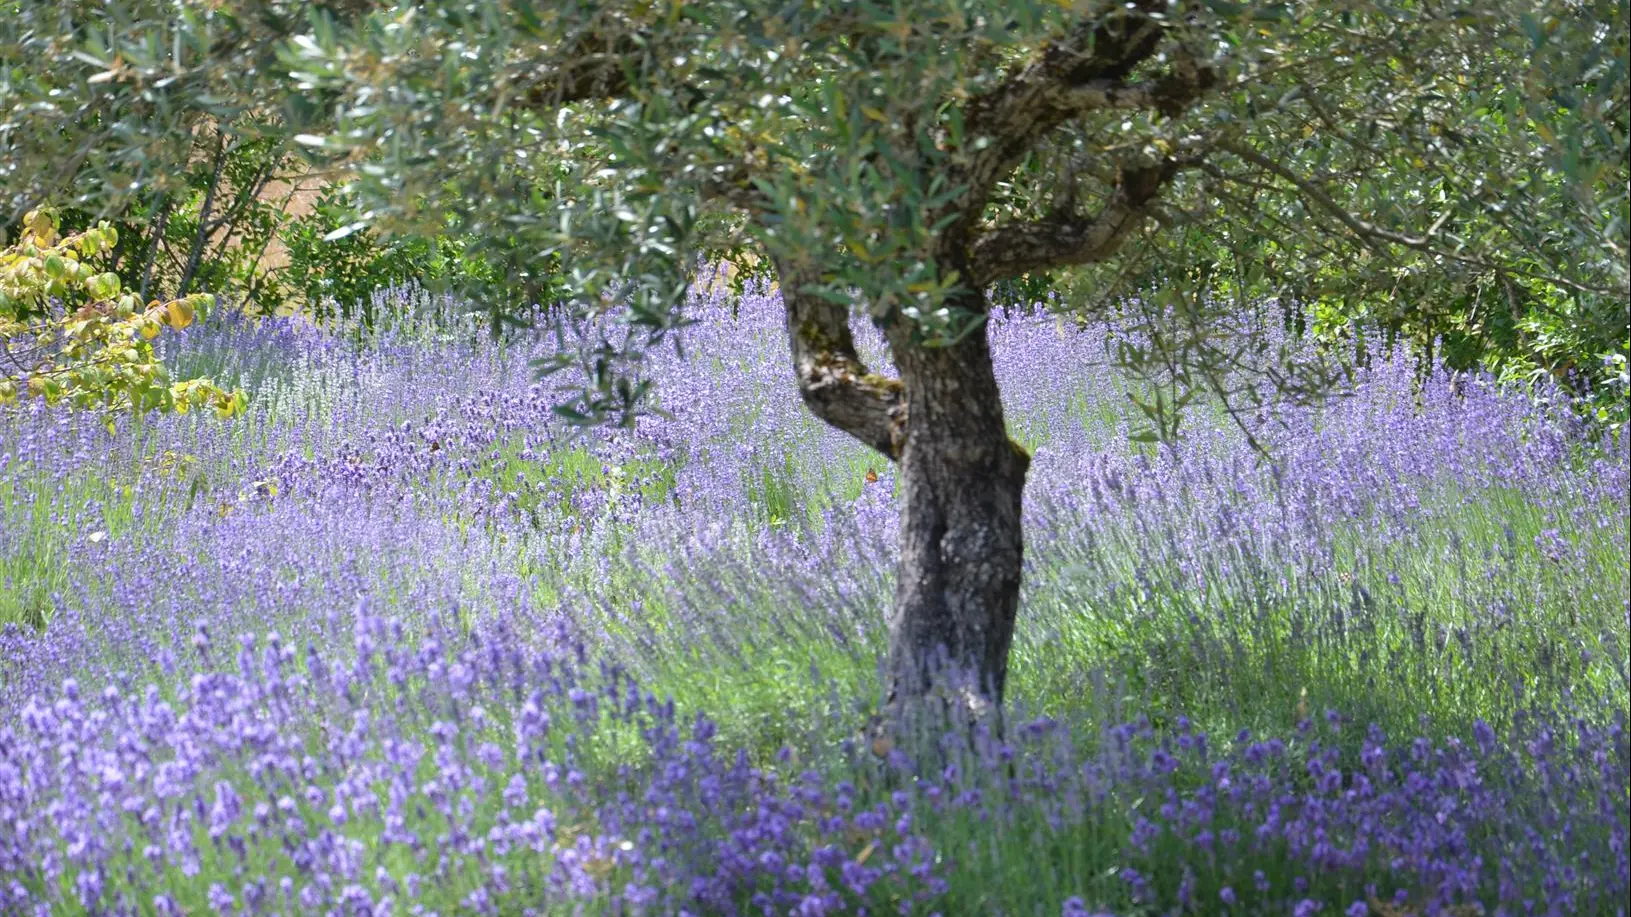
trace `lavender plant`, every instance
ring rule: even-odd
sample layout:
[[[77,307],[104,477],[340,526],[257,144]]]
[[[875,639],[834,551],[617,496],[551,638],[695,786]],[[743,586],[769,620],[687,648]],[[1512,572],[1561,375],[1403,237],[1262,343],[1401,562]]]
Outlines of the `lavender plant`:
[[[668,412],[627,431],[584,432],[562,423],[527,365],[553,342],[518,335],[499,345],[457,330],[455,301],[402,287],[374,315],[426,316],[357,333],[219,314],[165,343],[164,359],[255,393],[233,426],[180,416],[102,423],[30,406],[0,421],[0,724],[0,911],[43,914],[992,913],[1618,913],[1626,894],[1630,756],[1625,729],[1629,454],[1624,439],[1587,439],[1568,410],[1481,378],[1437,376],[1420,388],[1407,360],[1376,362],[1347,399],[1247,420],[1269,463],[1227,415],[1199,413],[1173,446],[1127,444],[1139,384],[1112,368],[1116,327],[1079,327],[1027,310],[992,323],[998,372],[1038,379],[1007,411],[1035,459],[1025,512],[1032,540],[1006,735],[889,737],[866,728],[878,705],[896,539],[892,469],[804,413],[782,384],[781,305],[772,291],[692,303],[707,318],[652,363]]]

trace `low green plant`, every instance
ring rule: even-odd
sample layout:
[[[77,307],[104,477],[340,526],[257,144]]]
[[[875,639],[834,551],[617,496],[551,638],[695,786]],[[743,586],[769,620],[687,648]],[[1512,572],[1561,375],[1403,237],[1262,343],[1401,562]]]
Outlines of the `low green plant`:
[[[309,213],[290,221],[279,235],[289,260],[283,275],[292,295],[302,301],[304,311],[322,322],[334,318],[359,318],[371,326],[374,320],[372,297],[373,291],[413,279],[432,286],[463,270],[462,243],[454,239],[387,240],[358,224],[342,187],[333,187],[324,190]]]

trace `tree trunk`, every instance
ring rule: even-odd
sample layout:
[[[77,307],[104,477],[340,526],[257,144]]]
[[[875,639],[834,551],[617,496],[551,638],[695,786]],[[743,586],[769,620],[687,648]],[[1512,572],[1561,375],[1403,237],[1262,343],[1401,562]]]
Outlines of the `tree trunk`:
[[[984,324],[950,347],[925,347],[905,319],[885,331],[901,378],[892,380],[872,373],[859,358],[848,328],[849,308],[810,291],[814,274],[788,262],[777,261],[793,364],[805,404],[819,417],[898,463],[902,494],[899,567],[894,608],[889,622],[888,715],[899,722],[920,712],[979,719],[1000,708],[1006,684],[1007,660],[1017,614],[1022,562],[1021,498],[1030,456],[1008,437]],[[964,290],[947,304],[985,317],[987,304],[980,290]]]
[[[228,155],[225,134],[217,130],[217,145],[214,153],[212,174],[203,198],[194,237],[175,294],[177,298],[186,296],[200,264],[205,245],[211,233],[211,218],[216,194],[219,188],[225,163]]]
[[[932,712],[979,718],[1000,708],[1006,685],[1007,663],[1017,615],[1024,557],[1020,504],[1030,456],[1008,436],[984,324],[950,347],[924,347],[903,324],[887,335],[907,394],[906,431],[899,472],[902,492],[899,565],[893,614],[890,621],[887,671],[890,711],[897,719],[929,706]],[[987,305],[981,291],[967,291],[954,304],[983,317]]]

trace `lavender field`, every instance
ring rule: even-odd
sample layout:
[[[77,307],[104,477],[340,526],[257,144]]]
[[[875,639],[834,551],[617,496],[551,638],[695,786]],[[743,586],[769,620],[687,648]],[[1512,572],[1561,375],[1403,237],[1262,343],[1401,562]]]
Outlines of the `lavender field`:
[[[1593,439],[1546,396],[1438,374],[1418,388],[1409,357],[1376,361],[1346,398],[1251,419],[1269,462],[1219,409],[1199,408],[1177,447],[1131,444],[1130,382],[1108,367],[1106,328],[1078,329],[1041,311],[993,319],[998,368],[1015,437],[1035,452],[1026,502],[1027,574],[1004,734],[896,745],[869,739],[896,548],[890,465],[807,414],[792,384],[776,294],[698,303],[701,322],[650,368],[670,418],[644,418],[636,430],[575,431],[550,413],[559,396],[529,365],[547,339],[494,343],[448,330],[449,302],[413,288],[382,293],[381,314],[444,314],[363,335],[287,319],[215,318],[169,344],[169,361],[250,393],[248,415],[230,422],[192,415],[101,422],[31,403],[0,418],[0,914],[691,915],[1623,914],[1631,888],[1631,743],[1627,730],[1631,455],[1625,437]]]

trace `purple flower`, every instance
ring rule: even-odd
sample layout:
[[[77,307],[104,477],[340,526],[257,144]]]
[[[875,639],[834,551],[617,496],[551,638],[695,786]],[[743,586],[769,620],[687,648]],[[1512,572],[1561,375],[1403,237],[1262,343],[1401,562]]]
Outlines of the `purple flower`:
[[[408,327],[348,341],[293,319],[239,324],[187,339],[179,356],[265,363],[266,395],[237,433],[166,417],[136,437],[73,414],[0,412],[0,557],[37,559],[0,572],[0,595],[40,595],[46,629],[0,626],[0,912],[129,909],[121,895],[169,879],[216,906],[254,912],[523,914],[542,905],[651,914],[923,912],[955,902],[948,888],[987,890],[984,868],[1081,849],[1146,912],[1198,908],[1216,886],[1220,905],[1274,907],[1352,900],[1379,873],[1398,875],[1403,901],[1479,901],[1493,911],[1613,912],[1631,889],[1623,800],[1631,769],[1614,639],[1566,619],[1623,603],[1627,448],[1581,437],[1562,416],[1486,379],[1457,385],[1379,355],[1349,397],[1312,409],[1275,404],[1274,422],[1241,416],[1275,459],[1266,466],[1235,429],[1198,413],[1183,441],[1148,454],[1115,445],[1123,380],[1101,364],[1125,328],[1064,329],[1042,310],[990,315],[987,325],[1015,436],[1037,443],[1024,510],[1030,577],[1016,646],[1050,684],[1094,683],[1070,636],[1092,628],[1095,668],[1116,653],[1178,689],[1198,708],[1125,710],[1108,726],[1065,703],[1042,718],[1018,709],[1004,736],[869,751],[814,717],[784,716],[768,739],[739,719],[713,721],[702,698],[764,698],[799,709],[850,710],[885,642],[899,519],[888,466],[870,483],[843,437],[810,419],[786,379],[783,303],[763,290],[731,308],[699,295],[687,362],[664,350],[649,367],[671,412],[622,431],[567,431],[525,362],[552,342],[522,338],[504,350]],[[1319,660],[1326,694],[1377,711],[1376,724],[1325,711],[1325,725],[1204,734],[1199,725],[1238,713],[1272,724],[1292,712],[1273,689]],[[1086,902],[1042,880],[990,908],[1086,914]],[[41,566],[38,552],[81,529],[115,532],[94,551]],[[454,305],[418,289],[379,304],[450,313]],[[163,449],[192,454],[205,483],[178,476]],[[75,488],[81,479],[146,490],[140,499]],[[877,328],[858,323],[860,346],[881,349]],[[1233,709],[1260,694],[1275,710]],[[1269,875],[1297,878],[1271,898]],[[1521,698],[1497,687],[1522,675]]]

